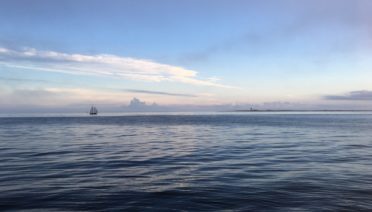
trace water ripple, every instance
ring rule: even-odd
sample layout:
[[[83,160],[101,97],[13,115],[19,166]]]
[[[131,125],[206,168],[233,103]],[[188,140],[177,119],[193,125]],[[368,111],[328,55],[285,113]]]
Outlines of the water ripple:
[[[267,115],[223,115],[167,116],[80,117],[0,118],[0,205],[3,210],[75,210],[79,211],[146,210],[199,210],[275,211],[366,210],[372,210],[372,115],[295,115],[291,114]]]

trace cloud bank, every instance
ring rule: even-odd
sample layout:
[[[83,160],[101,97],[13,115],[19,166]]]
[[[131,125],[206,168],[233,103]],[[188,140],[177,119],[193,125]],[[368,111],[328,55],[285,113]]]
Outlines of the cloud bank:
[[[90,55],[78,54],[70,54],[52,51],[43,51],[31,48],[20,50],[16,50],[0,47],[0,64],[8,67],[50,72],[56,72],[69,74],[106,76],[132,80],[152,82],[174,82],[205,86],[211,86],[228,88],[228,86],[217,83],[214,79],[201,79],[197,78],[197,72],[180,67],[159,63],[153,61],[142,59],[138,59],[107,54]]]
[[[168,92],[154,91],[146,90],[130,89],[125,89],[123,90],[128,92],[135,93],[140,93],[147,94],[162,95],[171,96],[188,97],[197,97],[196,95],[188,94],[174,93]]]
[[[352,91],[344,95],[331,95],[325,96],[325,99],[330,100],[349,100],[353,101],[357,100],[366,101],[372,101],[372,91],[365,90],[362,90],[358,91]]]

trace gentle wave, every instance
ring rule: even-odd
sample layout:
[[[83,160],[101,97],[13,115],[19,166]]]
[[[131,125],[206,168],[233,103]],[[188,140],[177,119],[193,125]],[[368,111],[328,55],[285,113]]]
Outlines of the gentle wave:
[[[284,211],[299,210],[372,210],[372,204],[372,115],[364,114],[264,114],[244,115],[211,115],[143,115],[102,117],[38,117],[0,118],[0,206],[5,210],[119,210],[241,210],[280,210]]]

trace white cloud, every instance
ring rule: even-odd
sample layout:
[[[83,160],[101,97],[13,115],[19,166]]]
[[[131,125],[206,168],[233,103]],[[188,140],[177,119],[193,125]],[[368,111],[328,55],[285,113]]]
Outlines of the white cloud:
[[[217,83],[216,78],[202,79],[197,78],[197,72],[193,70],[189,70],[184,68],[155,62],[149,60],[132,58],[106,54],[92,55],[74,54],[70,54],[52,51],[43,51],[34,49],[14,50],[0,47],[0,64],[15,68],[19,68],[33,70],[53,72],[58,72],[70,74],[107,76],[133,80],[156,82],[161,82],[165,81],[172,82],[179,82],[188,84],[229,88],[232,87]]]

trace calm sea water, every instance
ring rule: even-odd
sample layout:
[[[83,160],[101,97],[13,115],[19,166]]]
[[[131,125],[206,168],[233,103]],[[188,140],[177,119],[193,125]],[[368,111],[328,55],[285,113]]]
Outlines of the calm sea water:
[[[279,210],[283,211],[300,210],[310,211],[329,210],[372,210],[372,114],[365,113],[333,114],[265,114],[240,113],[236,114],[107,116],[87,117],[0,117],[0,210],[9,209],[22,210],[26,209],[43,210],[80,210],[118,211],[129,210],[156,210],[160,211],[173,210],[209,210],[213,211],[221,209],[261,211]]]

